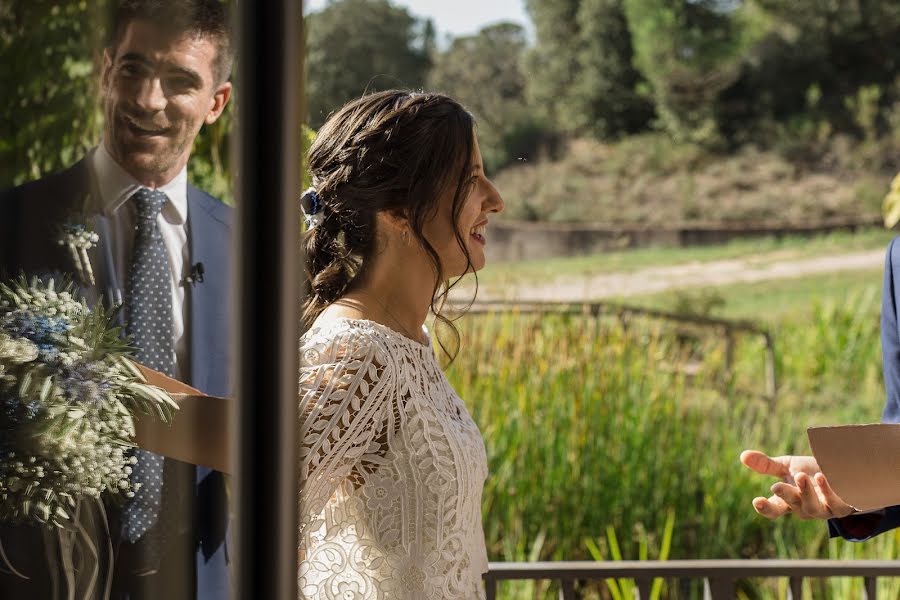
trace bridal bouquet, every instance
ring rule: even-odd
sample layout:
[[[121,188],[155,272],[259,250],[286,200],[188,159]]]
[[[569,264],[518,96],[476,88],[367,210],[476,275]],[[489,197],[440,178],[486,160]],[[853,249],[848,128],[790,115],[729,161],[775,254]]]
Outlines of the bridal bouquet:
[[[132,484],[129,477],[134,459],[127,455],[135,432],[133,417],[138,411],[170,422],[177,405],[162,389],[149,385],[130,358],[131,348],[120,337],[120,328],[112,326],[112,312],[101,310],[92,313],[83,301],[75,299],[70,283],[57,289],[51,279],[48,283],[21,278],[8,284],[0,283],[0,520],[12,522],[37,522],[52,527],[65,527],[72,523],[72,514],[81,498],[98,498],[105,491],[132,496],[138,484]]]

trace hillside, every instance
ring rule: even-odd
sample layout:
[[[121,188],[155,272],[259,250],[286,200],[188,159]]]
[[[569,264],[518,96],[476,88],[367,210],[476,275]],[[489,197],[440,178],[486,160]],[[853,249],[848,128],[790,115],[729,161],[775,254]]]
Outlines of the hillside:
[[[555,158],[520,163],[496,173],[493,179],[507,203],[502,219],[644,225],[701,222],[729,222],[761,220],[807,223],[826,218],[877,218],[890,181],[897,167],[886,147],[852,141],[849,137],[836,136],[814,155],[795,148],[760,149],[749,144],[733,152],[713,152],[692,144],[678,144],[661,134],[643,134],[610,145],[587,139],[572,140]]]

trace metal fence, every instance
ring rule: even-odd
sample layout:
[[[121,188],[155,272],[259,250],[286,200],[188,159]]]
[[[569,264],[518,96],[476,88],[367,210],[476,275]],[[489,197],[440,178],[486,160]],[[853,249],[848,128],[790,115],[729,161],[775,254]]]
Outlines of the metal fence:
[[[576,600],[579,596],[577,583],[615,579],[625,579],[634,581],[635,600],[648,600],[655,579],[676,580],[703,580],[704,600],[730,600],[736,597],[737,582],[742,579],[759,578],[788,578],[787,599],[801,600],[803,580],[808,578],[861,577],[865,600],[877,600],[877,581],[879,577],[900,577],[900,561],[871,560],[673,560],[667,561],[563,562],[534,562],[528,563],[492,562],[485,576],[487,600],[496,600],[499,582],[511,580],[549,580],[560,582],[559,600]]]
[[[538,301],[493,301],[475,303],[465,311],[467,315],[489,314],[514,310],[519,313],[564,314],[582,314],[593,317],[610,316],[617,318],[625,324],[631,316],[636,316],[694,326],[709,330],[725,342],[726,372],[730,373],[733,366],[736,336],[740,334],[759,336],[763,340],[765,372],[764,376],[765,386],[763,395],[773,409],[777,400],[778,386],[775,355],[774,337],[768,329],[750,321],[712,317],[701,315],[686,314],[608,302],[591,302],[573,303]]]

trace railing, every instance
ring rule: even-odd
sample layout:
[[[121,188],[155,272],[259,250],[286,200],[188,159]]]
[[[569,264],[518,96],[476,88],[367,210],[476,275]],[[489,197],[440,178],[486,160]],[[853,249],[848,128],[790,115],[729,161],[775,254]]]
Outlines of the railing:
[[[496,600],[499,581],[511,580],[554,580],[560,583],[560,600],[574,600],[578,597],[575,583],[611,579],[629,579],[635,581],[635,600],[645,600],[649,598],[654,579],[701,579],[704,583],[704,600],[733,600],[736,596],[736,582],[741,579],[756,578],[787,577],[789,581],[787,598],[794,600],[800,600],[803,580],[807,578],[850,577],[862,577],[866,600],[877,600],[877,577],[900,577],[900,561],[873,560],[673,560],[668,561],[562,562],[532,562],[528,563],[492,562],[485,576],[487,600]]]
[[[735,334],[740,333],[760,336],[763,340],[765,356],[765,396],[773,409],[777,400],[778,386],[775,365],[775,352],[773,336],[768,329],[750,321],[678,313],[636,306],[625,305],[611,302],[560,302],[516,300],[517,301],[497,301],[477,302],[467,310],[465,314],[487,314],[506,311],[513,309],[521,313],[543,313],[584,314],[593,317],[606,316],[615,316],[625,324],[628,316],[640,316],[709,328],[722,336],[726,346],[726,371],[730,373],[732,369],[735,343]]]

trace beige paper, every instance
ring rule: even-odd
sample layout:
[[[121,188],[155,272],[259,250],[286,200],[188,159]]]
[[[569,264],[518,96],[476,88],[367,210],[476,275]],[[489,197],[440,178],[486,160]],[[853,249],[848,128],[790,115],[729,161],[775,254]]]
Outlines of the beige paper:
[[[167,391],[179,405],[179,410],[175,411],[173,423],[169,425],[152,416],[135,415],[135,443],[142,448],[181,461],[208,467],[231,474],[230,454],[231,400],[208,396],[188,385],[139,364],[139,368],[149,383]]]
[[[835,492],[846,502],[858,510],[867,511],[900,504],[900,424],[869,424],[826,427],[811,427],[807,431],[813,454]]]

